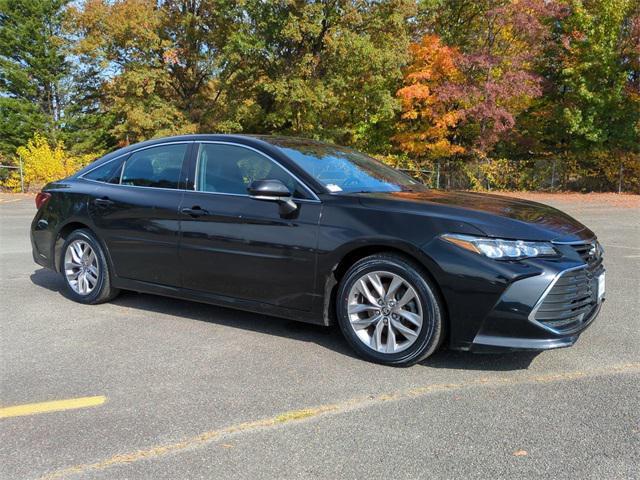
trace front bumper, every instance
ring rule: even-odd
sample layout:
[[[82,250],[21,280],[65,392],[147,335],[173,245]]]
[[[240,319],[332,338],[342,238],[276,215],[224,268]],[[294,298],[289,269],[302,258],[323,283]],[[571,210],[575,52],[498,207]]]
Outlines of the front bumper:
[[[582,333],[596,318],[604,301],[604,296],[600,289],[600,276],[604,275],[605,271],[601,260],[590,264],[586,264],[521,280],[512,284],[504,293],[482,325],[470,346],[470,350],[479,352],[513,350],[542,350],[567,347],[573,345]],[[546,283],[543,291],[531,308],[531,301]]]
[[[449,319],[449,348],[482,352],[513,350],[542,350],[572,346],[581,334],[597,317],[603,301],[597,294],[597,277],[604,272],[600,249],[597,258],[586,258],[577,245],[567,244],[555,245],[562,254],[556,258],[539,258],[516,261],[495,261],[438,239],[424,246],[423,250],[433,261],[426,264],[441,288]]]
[[[513,337],[501,335],[489,335],[482,333],[478,333],[474,339],[470,347],[471,352],[486,353],[523,350],[536,351],[570,347],[575,344],[578,339],[580,334],[593,322],[599,313],[602,305],[602,300],[596,306],[582,326],[580,330],[570,334],[565,334],[559,333],[553,338],[531,338]]]

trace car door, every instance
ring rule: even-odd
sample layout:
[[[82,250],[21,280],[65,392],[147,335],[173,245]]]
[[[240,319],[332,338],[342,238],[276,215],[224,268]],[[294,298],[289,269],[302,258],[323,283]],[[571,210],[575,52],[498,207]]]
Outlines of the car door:
[[[179,252],[183,275],[182,282],[184,288],[225,297],[266,303],[277,306],[307,311],[311,309],[315,288],[317,234],[321,205],[313,193],[279,164],[259,151],[246,146],[219,142],[201,142],[197,148],[197,165],[193,190],[185,192],[182,204],[181,239]],[[277,202],[257,200],[248,196],[247,187],[254,179],[280,179],[293,193],[298,209],[293,215],[281,216]]]
[[[119,178],[102,181],[89,205],[90,214],[99,236],[105,243],[109,253],[117,276],[121,278],[177,287],[180,283],[180,269],[178,261],[178,249],[180,219],[179,208],[184,192],[183,174],[192,142],[155,145],[139,150],[120,160]],[[90,172],[84,176],[92,181]]]

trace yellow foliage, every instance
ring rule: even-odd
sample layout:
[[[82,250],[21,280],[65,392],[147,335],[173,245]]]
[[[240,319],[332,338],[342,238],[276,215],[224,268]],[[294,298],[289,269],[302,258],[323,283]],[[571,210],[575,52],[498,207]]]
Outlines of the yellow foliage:
[[[75,156],[65,151],[63,143],[59,142],[52,146],[44,136],[37,134],[26,145],[18,148],[17,153],[23,167],[24,184],[26,191],[31,186],[40,186],[49,182],[64,178],[72,174],[95,159],[96,155],[87,155]],[[4,183],[5,187],[15,191],[20,191],[20,173],[14,170]]]

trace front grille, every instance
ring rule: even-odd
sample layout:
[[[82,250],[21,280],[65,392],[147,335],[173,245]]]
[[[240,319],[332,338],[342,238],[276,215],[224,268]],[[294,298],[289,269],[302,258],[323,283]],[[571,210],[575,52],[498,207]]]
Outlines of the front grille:
[[[533,319],[537,321],[559,333],[564,333],[578,328],[584,323],[589,321],[598,304],[598,277],[604,270],[601,257],[592,261],[585,267],[568,271],[561,275],[534,310]]]
[[[595,263],[602,259],[602,248],[599,243],[595,240],[586,243],[576,244],[572,244],[571,246],[582,259],[585,263],[590,265]]]

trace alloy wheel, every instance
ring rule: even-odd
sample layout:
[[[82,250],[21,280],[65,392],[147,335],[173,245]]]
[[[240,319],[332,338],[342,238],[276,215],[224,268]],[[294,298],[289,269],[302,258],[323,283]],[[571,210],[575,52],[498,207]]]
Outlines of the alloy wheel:
[[[99,265],[96,253],[88,242],[79,239],[72,242],[68,245],[65,253],[64,264],[65,277],[73,291],[81,295],[89,295],[96,287],[99,280]]]
[[[415,289],[408,280],[397,274],[385,271],[375,271],[364,274],[356,280],[350,290],[348,298],[348,314],[350,326],[361,341],[370,348],[378,352],[387,354],[400,352],[410,347],[418,337],[423,325],[423,308],[419,297]]]

